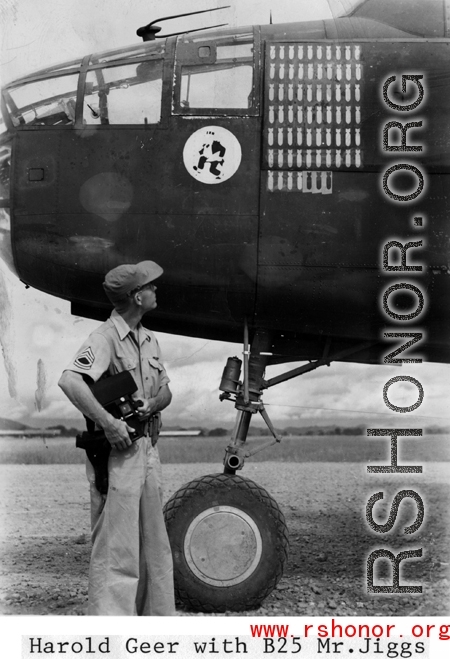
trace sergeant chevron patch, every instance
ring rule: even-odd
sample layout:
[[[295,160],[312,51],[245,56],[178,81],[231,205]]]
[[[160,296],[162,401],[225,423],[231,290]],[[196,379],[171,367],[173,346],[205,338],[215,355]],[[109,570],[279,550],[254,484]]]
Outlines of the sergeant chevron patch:
[[[74,363],[77,367],[82,369],[89,370],[94,362],[95,361],[95,357],[90,347],[88,347],[81,353],[77,357]]]

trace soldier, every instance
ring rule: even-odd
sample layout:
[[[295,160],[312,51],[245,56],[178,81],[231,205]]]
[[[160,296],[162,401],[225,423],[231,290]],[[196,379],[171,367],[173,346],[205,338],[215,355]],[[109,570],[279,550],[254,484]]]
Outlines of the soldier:
[[[114,308],[110,318],[91,334],[61,376],[59,385],[74,405],[86,416],[102,428],[111,446],[108,468],[109,474],[109,487],[107,495],[102,495],[95,487],[94,469],[87,459],[87,473],[91,491],[92,550],[89,577],[89,615],[173,615],[175,611],[172,557],[162,511],[161,470],[156,443],[161,411],[170,404],[172,395],[168,386],[169,379],[161,362],[160,348],[154,334],[141,325],[142,316],[157,307],[154,281],[163,273],[162,268],[150,260],[134,265],[121,265],[108,272],[103,283],[104,289]],[[133,429],[123,421],[115,418],[100,405],[91,392],[87,382],[95,382],[106,372],[113,374],[130,370],[138,387],[135,398],[143,401],[137,412],[146,423],[146,436],[133,443],[128,435]]]

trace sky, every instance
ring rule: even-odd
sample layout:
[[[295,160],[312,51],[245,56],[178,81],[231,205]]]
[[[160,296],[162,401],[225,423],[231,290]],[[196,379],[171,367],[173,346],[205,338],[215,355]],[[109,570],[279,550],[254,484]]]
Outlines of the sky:
[[[213,0],[77,0],[0,0],[2,33],[1,78],[5,82],[42,67],[83,56],[89,53],[139,43],[135,29],[159,17],[230,4],[230,8],[218,12],[165,22],[165,33],[223,23],[233,26],[269,23],[271,11],[273,23],[331,18],[326,0],[230,0],[226,3]],[[59,376],[85,338],[99,323],[71,316],[68,303],[31,289],[26,289],[0,261],[0,297],[2,305],[0,324],[3,346],[3,362],[0,354],[0,415],[40,427],[59,422],[70,423],[80,416],[57,386]],[[273,422],[280,427],[310,424],[365,424],[371,427],[388,427],[405,424],[404,415],[390,413],[382,398],[383,385],[392,377],[401,373],[397,367],[334,363],[265,392],[264,401]],[[218,385],[227,356],[242,356],[242,345],[158,333],[158,337],[171,383],[173,402],[164,415],[167,425],[221,427],[232,427],[235,413],[232,404],[219,401]],[[417,411],[408,415],[408,425],[417,426],[448,423],[449,366],[424,363],[415,369],[425,391],[424,402]],[[391,402],[398,405],[412,404],[417,399],[414,387],[406,385],[392,392]],[[269,368],[266,376],[271,377],[295,365]]]

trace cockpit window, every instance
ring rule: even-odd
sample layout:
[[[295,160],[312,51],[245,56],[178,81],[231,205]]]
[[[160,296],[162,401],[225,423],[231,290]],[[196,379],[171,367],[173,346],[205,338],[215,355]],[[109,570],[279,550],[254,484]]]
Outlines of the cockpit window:
[[[189,66],[182,68],[180,103],[182,109],[218,109],[237,108],[248,109],[252,103],[251,97],[253,72],[251,65],[228,66],[221,68],[216,65],[206,65],[202,68]]]
[[[83,115],[84,123],[97,125],[104,124],[150,124],[159,123],[161,116],[163,64],[163,59],[153,59],[135,63],[93,69],[88,72],[86,80]]]
[[[253,36],[248,34],[237,37],[232,36],[201,41],[197,38],[187,37],[182,38],[178,45],[177,52],[176,114],[188,114],[211,113],[231,110],[243,115],[254,106],[254,53]]]
[[[45,79],[20,85],[9,89],[4,93],[6,102],[14,126],[31,125],[48,126],[73,124],[75,120],[75,112],[78,78],[78,74],[72,74]]]

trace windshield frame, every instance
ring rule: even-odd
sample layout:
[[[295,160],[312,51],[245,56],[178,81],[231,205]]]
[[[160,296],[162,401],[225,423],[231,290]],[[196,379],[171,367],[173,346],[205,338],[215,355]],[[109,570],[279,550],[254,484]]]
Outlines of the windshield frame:
[[[215,116],[219,117],[234,116],[238,117],[253,116],[259,116],[261,104],[260,93],[261,86],[260,75],[261,68],[260,64],[261,52],[260,30],[256,25],[236,31],[221,31],[217,33],[212,33],[192,36],[188,34],[178,37],[177,42],[176,58],[174,70],[173,103],[172,115],[177,116]],[[233,62],[233,58],[218,60],[215,55],[217,47],[221,47],[221,42],[235,40],[236,44],[245,43],[245,38],[250,36],[253,48],[252,65],[252,75],[251,106],[245,108],[241,107],[237,108],[223,107],[218,108],[202,107],[186,107],[181,104],[183,69],[198,67],[199,73],[202,66],[209,67],[213,66],[220,70],[225,70],[236,66]],[[191,44],[197,48],[210,45],[214,56],[214,62],[203,61],[198,63],[182,58],[182,49],[185,44]]]
[[[168,88],[168,81],[172,80],[171,62],[173,62],[175,37],[159,42],[144,43],[113,50],[88,55],[84,58],[39,70],[31,74],[12,81],[6,84],[1,91],[1,110],[7,130],[5,134],[19,131],[84,129],[83,112],[86,78],[88,72],[118,66],[157,60],[163,60],[161,118],[158,124],[148,124],[154,127],[164,128],[169,114],[171,92]],[[41,101],[30,103],[21,108],[17,107],[11,93],[16,89],[25,85],[76,74],[78,79],[75,97],[75,121],[67,124],[46,125],[21,123],[17,126],[13,120],[13,115],[19,115],[24,112],[33,110]],[[105,124],[95,127],[100,130],[113,126],[118,129],[125,127],[139,127],[141,124]],[[50,102],[65,98],[66,95],[56,95],[44,100]],[[169,97],[169,103],[165,100],[167,93]]]

